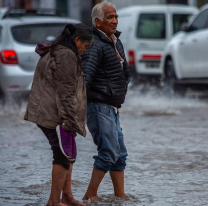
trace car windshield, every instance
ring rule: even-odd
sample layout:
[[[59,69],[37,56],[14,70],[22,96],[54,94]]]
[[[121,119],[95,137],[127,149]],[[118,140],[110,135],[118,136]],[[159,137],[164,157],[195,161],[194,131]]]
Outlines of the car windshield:
[[[139,20],[138,28],[137,37],[141,38],[152,39],[165,39],[166,37],[166,30],[165,19],[165,15],[163,14],[141,14]]]
[[[15,26],[11,28],[11,31],[14,38],[17,42],[27,44],[37,44],[41,41],[45,40],[50,41],[54,40],[64,27],[67,24],[61,23],[57,23],[55,24],[37,24],[25,25]]]
[[[180,31],[182,23],[187,23],[191,15],[192,14],[173,14],[173,34],[174,34],[179,31]]]

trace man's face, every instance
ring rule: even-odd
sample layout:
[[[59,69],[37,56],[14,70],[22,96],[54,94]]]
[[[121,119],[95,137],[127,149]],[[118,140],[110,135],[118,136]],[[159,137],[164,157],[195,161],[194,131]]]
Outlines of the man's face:
[[[103,21],[100,20],[96,18],[95,20],[97,28],[105,33],[109,37],[116,32],[116,30],[118,22],[118,16],[115,9],[112,7],[106,7],[108,8],[103,8],[104,16]]]

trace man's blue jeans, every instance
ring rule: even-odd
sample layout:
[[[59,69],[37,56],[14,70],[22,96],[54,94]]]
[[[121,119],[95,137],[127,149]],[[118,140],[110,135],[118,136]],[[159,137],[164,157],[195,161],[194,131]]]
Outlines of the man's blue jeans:
[[[115,114],[114,109],[110,106],[106,104],[100,103],[87,103],[87,124],[88,128],[92,135],[94,142],[97,146],[98,155],[93,157],[95,160],[94,167],[100,169],[106,173],[110,170],[115,171],[120,171],[125,170],[127,153],[126,146],[124,145],[123,134],[120,127],[119,117],[119,113]]]

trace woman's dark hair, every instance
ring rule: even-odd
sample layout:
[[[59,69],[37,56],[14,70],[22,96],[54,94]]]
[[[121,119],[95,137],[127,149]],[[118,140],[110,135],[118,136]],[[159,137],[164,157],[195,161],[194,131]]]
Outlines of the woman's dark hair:
[[[78,58],[78,51],[75,44],[75,38],[78,36],[80,36],[82,42],[87,42],[92,40],[93,36],[92,28],[82,23],[77,24],[71,25],[73,24],[67,24],[64,29],[58,37],[52,42],[50,54],[53,56],[54,48],[58,45],[62,45],[67,47],[71,49],[77,56]]]

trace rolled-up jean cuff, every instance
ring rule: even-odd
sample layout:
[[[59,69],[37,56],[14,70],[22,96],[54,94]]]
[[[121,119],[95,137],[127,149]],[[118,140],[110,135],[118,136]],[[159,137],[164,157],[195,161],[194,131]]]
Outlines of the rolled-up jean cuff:
[[[119,167],[111,167],[110,170],[113,171],[121,171],[125,170],[125,167],[117,166]]]
[[[94,165],[94,167],[98,169],[104,171],[102,172],[107,173],[110,169],[110,167],[107,169],[101,166],[101,164],[95,162]]]
[[[120,159],[117,163],[112,165],[110,169],[112,171],[121,171],[125,169],[126,165],[126,158],[124,159]]]
[[[106,173],[110,170],[113,171],[121,171],[125,169],[126,165],[126,159],[127,159],[126,157],[122,158],[121,158],[115,163],[114,164],[112,163],[109,165],[105,163],[101,160],[97,158],[94,155],[95,160],[94,165],[94,167],[103,171]]]

